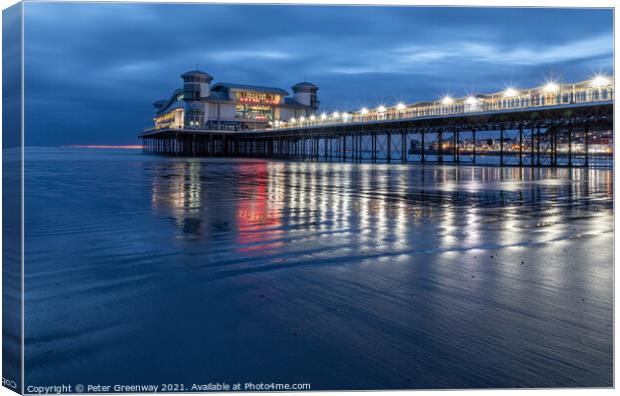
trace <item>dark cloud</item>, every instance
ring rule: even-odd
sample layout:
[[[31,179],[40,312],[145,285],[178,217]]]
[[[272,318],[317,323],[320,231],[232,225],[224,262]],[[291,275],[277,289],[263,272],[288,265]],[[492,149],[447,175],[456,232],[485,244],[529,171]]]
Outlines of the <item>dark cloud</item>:
[[[135,143],[137,132],[151,124],[152,102],[165,97],[180,84],[179,74],[198,65],[214,76],[216,80],[288,87],[306,78],[320,86],[320,99],[326,110],[358,108],[363,105],[432,99],[444,94],[462,95],[466,93],[499,90],[509,83],[521,86],[536,85],[549,76],[558,76],[566,80],[583,79],[596,72],[611,72],[613,56],[612,13],[610,9],[470,8],[302,6],[253,6],[181,4],[96,3],[45,3],[25,3],[26,115],[29,145],[47,145],[81,143]]]

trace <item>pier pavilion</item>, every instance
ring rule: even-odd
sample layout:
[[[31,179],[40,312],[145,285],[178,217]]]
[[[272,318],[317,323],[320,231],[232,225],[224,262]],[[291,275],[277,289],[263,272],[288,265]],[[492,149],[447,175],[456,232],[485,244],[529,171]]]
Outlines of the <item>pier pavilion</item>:
[[[308,82],[302,82],[292,86],[293,97],[285,90],[280,88],[223,82],[212,84],[213,77],[207,73],[199,70],[193,70],[182,74],[183,87],[174,91],[167,100],[155,101],[154,129],[204,130],[209,129],[239,131],[250,129],[263,129],[275,124],[309,116],[318,110],[319,102],[317,98],[318,86]]]

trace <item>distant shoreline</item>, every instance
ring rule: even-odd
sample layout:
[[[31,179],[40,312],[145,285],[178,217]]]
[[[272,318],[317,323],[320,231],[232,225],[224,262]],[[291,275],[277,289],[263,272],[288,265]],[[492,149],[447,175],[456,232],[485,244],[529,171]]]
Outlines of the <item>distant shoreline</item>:
[[[60,147],[80,148],[99,149],[142,149],[142,145],[61,145]]]

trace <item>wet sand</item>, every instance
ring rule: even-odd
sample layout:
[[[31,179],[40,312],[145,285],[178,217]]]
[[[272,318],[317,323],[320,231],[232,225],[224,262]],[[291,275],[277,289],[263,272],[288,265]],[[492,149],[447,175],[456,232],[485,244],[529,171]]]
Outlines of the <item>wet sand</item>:
[[[612,170],[524,169],[513,168],[277,162],[254,160],[158,158],[127,150],[66,149],[30,149],[26,155],[26,384],[136,384],[236,382],[310,383],[313,389],[352,389],[612,386],[613,252]]]

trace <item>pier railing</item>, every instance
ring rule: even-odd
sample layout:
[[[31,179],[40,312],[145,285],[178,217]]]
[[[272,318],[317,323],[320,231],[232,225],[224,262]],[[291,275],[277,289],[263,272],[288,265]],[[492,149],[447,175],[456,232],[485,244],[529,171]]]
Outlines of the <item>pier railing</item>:
[[[561,84],[554,82],[549,82],[543,86],[525,90],[510,88],[498,93],[472,95],[460,98],[452,98],[448,96],[436,101],[428,102],[420,102],[408,105],[400,103],[390,107],[380,106],[374,109],[365,108],[352,112],[342,112],[324,113],[307,117],[294,118],[288,121],[276,121],[269,128],[273,130],[305,127],[341,125],[351,123],[359,123],[391,120],[414,119],[419,117],[460,115],[490,112],[500,112],[506,110],[531,109],[553,106],[609,101],[614,99],[614,81],[611,77],[597,76],[589,80],[577,83],[567,84]]]

